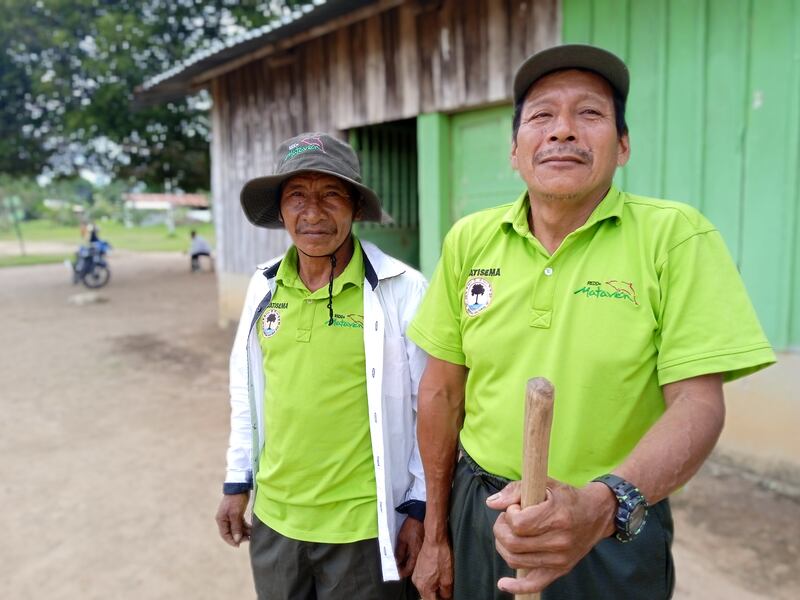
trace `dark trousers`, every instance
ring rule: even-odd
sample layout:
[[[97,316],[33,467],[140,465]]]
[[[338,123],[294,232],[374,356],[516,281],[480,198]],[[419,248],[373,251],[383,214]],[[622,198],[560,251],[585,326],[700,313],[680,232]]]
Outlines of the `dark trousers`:
[[[196,271],[200,269],[200,265],[199,258],[203,256],[210,258],[210,254],[207,252],[199,252],[197,253],[191,254],[191,258],[190,265],[192,271]]]
[[[542,600],[593,600],[614,599],[637,600],[666,600],[672,597],[674,582],[674,573],[671,549],[673,526],[668,500],[664,500],[649,508],[646,526],[639,536],[625,544],[612,537],[602,541],[574,567],[572,571],[553,582],[542,594]],[[507,485],[507,480],[488,474],[467,457],[462,457],[457,465],[451,499],[450,528],[453,541],[454,561],[454,600],[513,600],[513,596],[498,590],[496,583],[500,577],[515,576],[514,572],[497,553],[492,528],[499,513],[488,508],[484,500]]]
[[[382,580],[379,546],[376,538],[351,543],[335,544],[306,542],[290,539],[276,532],[253,515],[253,525],[250,542],[250,554],[256,592],[259,600],[411,600],[419,598],[409,580],[386,582]]]

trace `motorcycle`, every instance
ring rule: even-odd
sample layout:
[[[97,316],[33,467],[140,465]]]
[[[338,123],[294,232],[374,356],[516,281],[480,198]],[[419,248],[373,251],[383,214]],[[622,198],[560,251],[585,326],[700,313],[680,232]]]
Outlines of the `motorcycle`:
[[[106,257],[111,248],[110,244],[102,240],[92,242],[87,246],[81,245],[76,253],[74,261],[64,261],[72,270],[74,284],[81,282],[90,289],[100,288],[108,283],[111,274]]]

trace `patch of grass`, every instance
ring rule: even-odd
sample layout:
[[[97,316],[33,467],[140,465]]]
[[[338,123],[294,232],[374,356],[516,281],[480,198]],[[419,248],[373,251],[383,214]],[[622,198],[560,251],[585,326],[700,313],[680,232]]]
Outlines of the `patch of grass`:
[[[143,226],[127,228],[123,224],[109,221],[98,223],[100,237],[111,244],[112,248],[136,251],[187,251],[189,246],[190,232],[193,228],[213,246],[215,242],[215,237],[213,224],[201,224],[176,226],[174,234],[170,234],[166,225]],[[36,241],[61,242],[77,247],[81,242],[79,227],[59,225],[47,220],[26,221],[21,224],[24,241],[38,242]],[[13,228],[0,229],[0,240],[14,241],[17,239]]]
[[[36,265],[43,264],[60,263],[70,258],[65,255],[46,255],[32,254],[34,255],[16,256],[0,256],[0,268],[7,267]]]
[[[42,241],[64,242],[70,244],[79,242],[80,238],[80,233],[78,228],[69,226],[59,225],[47,220],[36,220],[34,221],[27,221],[20,224],[24,240],[33,242]],[[16,241],[17,237],[14,228],[0,229],[0,240],[9,241]]]

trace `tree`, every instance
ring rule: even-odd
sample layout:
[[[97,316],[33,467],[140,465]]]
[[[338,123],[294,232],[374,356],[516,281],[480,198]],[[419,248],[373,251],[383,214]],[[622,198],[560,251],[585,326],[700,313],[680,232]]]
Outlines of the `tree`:
[[[0,0],[0,173],[12,173],[18,176],[34,176],[39,173],[46,163],[47,155],[39,142],[26,133],[28,124],[26,105],[31,99],[31,90],[34,84],[31,72],[13,58],[11,51],[15,41],[24,43],[24,36],[31,26],[24,14],[18,15],[16,20],[12,19],[17,3],[6,0]]]
[[[85,169],[109,173],[117,178],[136,179],[157,187],[177,187],[188,190],[208,189],[209,98],[204,94],[134,113],[130,110],[134,87],[165,70],[199,50],[264,23],[298,3],[298,0],[56,0],[0,0],[0,172],[34,175],[45,172],[57,177],[74,175]]]
[[[485,292],[485,287],[481,284],[474,284],[471,288],[471,293],[475,298],[475,303],[477,304],[479,296],[482,296]]]

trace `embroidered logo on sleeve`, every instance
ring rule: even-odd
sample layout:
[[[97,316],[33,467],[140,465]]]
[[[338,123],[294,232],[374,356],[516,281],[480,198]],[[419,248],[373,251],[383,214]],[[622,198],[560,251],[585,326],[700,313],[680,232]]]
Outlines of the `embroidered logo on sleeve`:
[[[474,277],[468,280],[465,287],[464,298],[464,302],[467,315],[473,316],[479,313],[489,306],[492,300],[493,294],[493,289],[491,284],[486,279]]]

